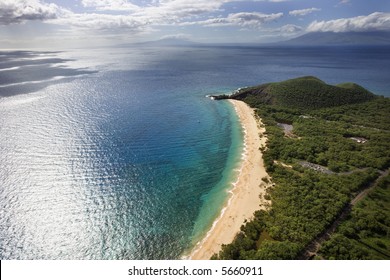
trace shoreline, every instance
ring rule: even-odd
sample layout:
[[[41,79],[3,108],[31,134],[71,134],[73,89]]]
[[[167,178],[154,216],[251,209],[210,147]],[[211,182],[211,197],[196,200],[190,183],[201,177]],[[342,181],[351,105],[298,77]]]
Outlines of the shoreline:
[[[233,183],[233,187],[229,192],[229,199],[221,211],[220,215],[214,222],[211,228],[206,235],[195,247],[191,252],[188,258],[194,260],[205,260],[210,259],[213,254],[219,252],[222,244],[226,244],[231,243],[245,221],[252,219],[254,212],[261,209],[265,209],[265,205],[261,205],[265,191],[266,184],[261,179],[267,176],[264,165],[261,151],[259,150],[260,146],[265,145],[266,139],[263,135],[260,139],[259,134],[265,133],[265,128],[261,127],[261,119],[257,119],[252,108],[242,101],[234,100],[229,99],[229,102],[233,105],[242,127],[244,134],[244,155],[240,165],[240,171],[236,181]]]

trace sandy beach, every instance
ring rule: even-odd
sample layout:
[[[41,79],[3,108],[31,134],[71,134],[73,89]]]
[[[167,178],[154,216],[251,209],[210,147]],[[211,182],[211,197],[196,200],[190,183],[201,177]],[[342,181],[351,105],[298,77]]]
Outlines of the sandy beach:
[[[219,252],[222,244],[227,244],[232,242],[244,221],[252,218],[254,212],[264,207],[260,198],[265,192],[265,184],[261,179],[267,175],[265,170],[261,152],[258,147],[265,144],[266,138],[258,136],[266,130],[260,126],[261,121],[255,117],[254,110],[245,103],[241,101],[233,100],[228,100],[233,104],[238,115],[244,131],[245,148],[240,171],[237,180],[232,188],[228,202],[221,212],[220,216],[214,223],[212,227],[203,240],[199,242],[190,255],[189,259],[200,260],[207,260],[215,253]]]

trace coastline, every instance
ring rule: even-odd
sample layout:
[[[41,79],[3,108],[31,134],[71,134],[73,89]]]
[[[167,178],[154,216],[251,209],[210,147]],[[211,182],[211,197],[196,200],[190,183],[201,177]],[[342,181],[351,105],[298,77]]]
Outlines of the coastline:
[[[220,215],[214,222],[207,234],[195,247],[189,256],[189,259],[198,260],[205,260],[210,259],[213,254],[219,252],[222,244],[227,244],[232,242],[245,220],[250,220],[256,210],[264,209],[266,207],[261,204],[265,190],[265,184],[261,179],[267,176],[264,165],[261,151],[259,150],[260,146],[265,145],[266,139],[263,135],[261,139],[259,134],[263,134],[265,130],[261,125],[261,120],[255,117],[254,110],[245,103],[237,100],[228,100],[234,107],[243,129],[244,133],[244,155],[240,167],[240,171],[236,181],[233,185],[233,187],[229,192],[230,196]]]

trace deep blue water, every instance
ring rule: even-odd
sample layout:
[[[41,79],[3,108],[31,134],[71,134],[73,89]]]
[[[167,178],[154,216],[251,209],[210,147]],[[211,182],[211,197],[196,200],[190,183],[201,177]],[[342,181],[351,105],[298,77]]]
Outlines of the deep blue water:
[[[240,87],[312,74],[332,84],[350,81],[358,83],[378,94],[390,96],[390,50],[382,47],[368,48],[269,48],[199,47],[195,48],[136,49],[124,48],[60,52],[0,52],[0,259],[168,259],[181,258],[201,238],[217,215],[226,198],[226,192],[234,178],[242,147],[242,136],[238,121],[229,103],[211,101],[204,95],[228,92]]]

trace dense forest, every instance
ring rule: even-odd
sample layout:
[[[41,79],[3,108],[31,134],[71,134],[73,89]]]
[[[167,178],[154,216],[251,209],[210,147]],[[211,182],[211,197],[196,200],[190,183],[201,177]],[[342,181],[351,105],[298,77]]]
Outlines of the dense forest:
[[[229,98],[242,99],[254,108],[266,127],[267,146],[259,148],[263,151],[263,159],[270,178],[263,178],[271,183],[264,198],[270,201],[266,211],[262,210],[256,212],[252,220],[245,223],[232,243],[223,246],[221,251],[211,258],[216,259],[297,259],[304,258],[310,244],[321,236],[337,221],[336,230],[312,253],[311,258],[328,259],[390,259],[390,180],[388,174],[390,163],[390,99],[376,96],[359,86],[351,83],[334,86],[329,86],[314,77],[306,77],[279,83],[269,84],[241,90]],[[331,90],[320,93],[321,89],[314,89],[314,93],[309,91],[313,82]],[[328,98],[334,88],[337,94],[346,89],[340,98]],[[362,197],[353,206],[351,202],[359,193]],[[294,100],[295,92],[299,97],[298,101]],[[368,195],[363,195],[362,191],[367,189]],[[284,129],[285,125],[290,126],[290,130]],[[322,95],[320,100],[312,101]],[[282,94],[278,91],[289,90]],[[269,90],[270,85],[274,85],[273,89]],[[337,100],[334,104],[330,99]]]
[[[377,186],[369,193],[367,197],[357,204],[352,210],[348,217],[338,228],[336,233],[331,236],[331,238],[322,245],[316,258],[325,259],[390,259],[390,195],[390,176],[388,175],[377,182]]]

